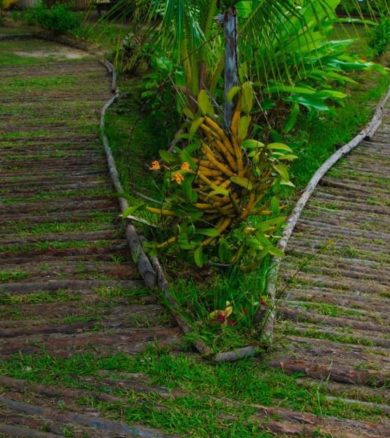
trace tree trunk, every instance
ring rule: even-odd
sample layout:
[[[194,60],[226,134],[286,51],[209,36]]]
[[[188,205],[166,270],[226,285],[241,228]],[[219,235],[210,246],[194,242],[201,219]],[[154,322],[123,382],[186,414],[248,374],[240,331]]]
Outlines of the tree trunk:
[[[238,71],[238,61],[237,26],[237,19],[236,8],[231,7],[224,14],[225,45],[225,62],[224,85],[225,96],[224,107],[224,118],[225,128],[230,131],[231,122],[234,110],[234,101],[230,101],[227,96],[231,88],[239,84]]]

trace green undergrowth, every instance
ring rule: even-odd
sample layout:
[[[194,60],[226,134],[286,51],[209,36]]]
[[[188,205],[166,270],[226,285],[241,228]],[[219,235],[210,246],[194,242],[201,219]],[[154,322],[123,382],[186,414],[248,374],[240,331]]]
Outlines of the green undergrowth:
[[[331,156],[335,151],[353,138],[372,118],[374,108],[390,86],[390,74],[370,70],[360,73],[356,73],[350,77],[357,83],[348,85],[346,91],[348,96],[340,106],[332,108],[330,112],[314,112],[301,115],[297,123],[297,128],[283,140],[293,148],[299,159],[292,163],[291,167],[292,179],[297,188],[293,191],[289,191],[288,196],[294,198],[309,181],[312,176],[325,160]],[[372,29],[360,25],[346,26],[335,26],[333,38],[338,39],[355,39],[351,48],[354,53],[365,59],[374,59],[374,50],[368,45]],[[382,63],[385,67],[389,66],[387,57],[383,55],[382,59],[375,59],[376,62]]]
[[[115,156],[117,168],[118,168],[123,186],[129,189],[127,194],[131,195],[131,187],[138,187],[146,194],[154,194],[157,189],[148,167],[158,154],[159,150],[166,149],[175,133],[175,122],[167,120],[167,115],[160,111],[150,112],[141,98],[143,84],[140,79],[124,79],[120,84],[121,95],[118,101],[106,115],[106,133],[110,140],[110,145]]]
[[[372,116],[374,107],[389,87],[390,83],[390,76],[369,71],[356,78],[359,82],[358,86],[349,89],[349,96],[342,106],[328,113],[310,113],[300,118],[298,124],[299,128],[287,138],[287,143],[292,147],[299,158],[291,167],[292,178],[298,190],[304,187],[321,164],[339,148],[349,141],[368,123]],[[294,197],[297,191],[288,193]]]
[[[138,423],[161,429],[166,432],[197,437],[271,437],[266,431],[267,418],[255,419],[256,414],[261,412],[260,406],[274,406],[321,415],[331,415],[346,418],[375,420],[380,414],[378,409],[358,406],[352,411],[346,403],[340,400],[330,401],[325,398],[326,382],[309,388],[299,383],[299,375],[290,376],[277,369],[272,369],[254,360],[244,360],[238,363],[213,365],[202,362],[183,354],[173,355],[160,350],[152,349],[136,356],[121,354],[97,358],[91,354],[75,355],[68,358],[55,358],[47,354],[32,356],[19,355],[7,360],[0,361],[0,374],[38,383],[89,390],[96,394],[107,392],[121,398],[116,402],[100,402],[92,395],[79,398],[76,402],[84,408],[94,408],[111,418],[124,421],[129,424]],[[124,381],[127,377],[130,381],[145,382],[150,388],[165,387],[165,396],[155,391],[142,391],[136,386],[107,384],[107,379]],[[267,420],[277,420],[279,415],[273,414]],[[68,408],[65,400],[64,409]]]
[[[80,28],[73,31],[73,35],[78,38],[97,44],[108,52],[115,59],[118,52],[117,48],[121,42],[129,32],[129,26],[125,19],[108,20],[103,18],[96,21],[92,19],[88,13],[85,16]]]
[[[269,270],[269,261],[253,273],[240,272],[225,268],[215,267],[198,272],[181,261],[179,256],[166,258],[162,257],[163,263],[168,269],[171,282],[171,292],[179,304],[180,311],[194,330],[188,338],[193,340],[201,339],[215,352],[252,344],[261,348],[261,324],[256,323],[264,313],[267,306],[266,281]],[[374,71],[354,75],[356,83],[348,85],[346,92],[348,96],[342,105],[333,108],[327,112],[307,112],[301,114],[295,130],[279,140],[291,145],[299,159],[291,165],[292,179],[296,188],[287,190],[283,195],[290,209],[301,191],[321,164],[362,129],[372,116],[373,108],[390,85],[389,75]],[[148,168],[152,160],[157,159],[159,150],[167,148],[174,134],[175,123],[170,123],[171,111],[162,104],[161,108],[151,110],[140,97],[143,91],[141,79],[128,80],[120,77],[122,97],[108,114],[106,121],[107,131],[124,187],[129,190],[127,194],[131,205],[136,205],[141,200],[135,195],[136,191],[155,199],[161,199],[162,195]],[[352,37],[357,39],[352,50],[359,55],[371,59],[373,52],[368,45],[367,30],[361,27],[347,29],[340,27],[335,30],[334,38],[343,39]],[[223,324],[210,322],[210,314],[218,309],[222,311],[231,304],[234,312]],[[141,231],[155,239],[159,232],[144,228],[142,224],[136,224]],[[148,221],[152,218],[145,216]]]
[[[20,271],[14,270],[16,271],[4,271],[0,270],[0,283],[4,283],[9,282],[21,280],[28,278],[29,273],[20,270]]]
[[[181,312],[193,329],[193,333],[187,337],[193,340],[201,338],[216,352],[222,350],[245,345],[249,342],[259,344],[259,327],[254,328],[253,321],[261,299],[265,289],[265,274],[257,272],[244,274],[230,269],[215,269],[198,274],[189,266],[183,263],[179,258],[170,257],[163,260],[163,265],[167,267],[171,278],[171,291],[179,304]],[[163,194],[159,192],[158,186],[149,169],[150,163],[158,157],[159,150],[166,149],[174,135],[174,125],[161,111],[149,112],[140,98],[140,81],[132,79],[121,86],[123,97],[108,113],[106,119],[106,130],[121,178],[123,186],[128,189],[126,195],[131,206],[140,202],[140,198],[135,195],[135,191],[156,199],[162,199]],[[225,309],[227,302],[233,303],[233,313],[226,325],[216,324],[208,320],[212,311]],[[154,239],[158,235],[158,230],[151,230],[138,223],[137,228],[143,233]],[[179,277],[195,278],[192,280],[173,281]],[[146,213],[143,218],[149,221],[154,219]],[[266,262],[261,269],[265,270],[269,267]],[[254,295],[253,290],[259,291]]]

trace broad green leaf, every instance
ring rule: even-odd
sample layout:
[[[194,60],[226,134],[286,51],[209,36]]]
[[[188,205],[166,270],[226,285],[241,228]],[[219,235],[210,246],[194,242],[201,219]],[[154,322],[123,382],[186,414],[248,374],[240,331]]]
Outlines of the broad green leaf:
[[[124,218],[125,218],[130,215],[132,215],[144,205],[145,204],[141,203],[135,206],[131,206],[124,210],[124,211],[121,216]]]
[[[218,229],[214,228],[199,228],[201,229],[197,229],[197,234],[198,234],[210,237],[217,237],[220,235],[220,231]]]
[[[187,199],[192,203],[196,203],[198,198],[197,192],[193,190],[192,185],[192,178],[184,178],[186,179],[182,182],[181,187]]]
[[[247,138],[249,128],[251,121],[251,117],[249,116],[244,116],[239,120],[238,129],[238,136],[240,140],[245,140],[246,136]]]
[[[306,107],[311,110],[324,111],[329,111],[329,106],[321,99],[315,96],[311,96],[307,95],[308,96],[298,95],[292,95],[287,98],[287,101],[295,102]]]
[[[297,159],[299,157],[293,154],[284,154],[276,152],[272,155],[275,157],[279,160],[284,161],[293,161]]]
[[[196,167],[196,163],[193,158],[188,151],[189,150],[184,149],[180,151],[180,158],[182,163],[186,162],[189,163],[190,167],[193,169],[197,168]]]
[[[203,267],[205,263],[205,258],[203,252],[203,248],[204,247],[200,246],[194,251],[194,260],[196,264],[199,268]]]
[[[357,84],[357,82],[351,78],[345,75],[331,71],[314,70],[307,76],[311,77],[334,81],[342,83],[346,83]]]
[[[283,181],[289,181],[289,175],[287,167],[285,165],[278,163],[280,164],[273,165],[273,167],[276,171],[281,177]]]
[[[283,128],[283,132],[288,133],[295,127],[300,111],[299,105],[295,102],[292,106],[292,108],[289,116],[285,123]]]
[[[237,2],[235,6],[237,10],[239,18],[248,18],[253,11],[253,2],[250,0],[242,0]]]
[[[295,185],[289,180],[282,180],[281,182],[281,186],[282,185],[290,187],[295,188]]]
[[[227,94],[227,99],[229,102],[233,101],[234,98],[241,89],[239,86],[233,86],[229,91]]]
[[[208,194],[208,197],[211,197],[215,195],[229,196],[230,194],[229,190],[226,189],[221,187],[218,187],[218,188],[212,191]]]
[[[201,90],[198,96],[198,104],[201,111],[203,115],[208,115],[213,116],[214,114],[214,109],[210,99],[206,91],[207,90]]]
[[[186,107],[183,110],[183,114],[189,119],[191,120],[194,119],[194,115],[190,108]]]
[[[269,230],[271,228],[275,226],[281,225],[281,224],[285,223],[285,217],[281,217],[283,216],[267,220],[262,222],[258,225],[258,229],[263,232],[265,232]]]
[[[203,117],[199,117],[192,121],[189,131],[189,133],[191,137],[195,135],[195,134],[198,130],[202,123],[203,123],[204,119]]]
[[[265,144],[255,140],[251,139],[247,139],[242,143],[242,147],[246,149],[255,149],[262,148],[266,145]]]
[[[233,183],[242,187],[250,191],[253,189],[253,185],[252,185],[251,181],[246,178],[242,177],[234,176],[229,179],[233,182]]]
[[[278,198],[274,196],[275,197],[272,197],[270,204],[271,205],[271,209],[273,214],[276,215],[280,213],[280,202]]]
[[[252,85],[250,82],[246,82],[242,85],[241,104],[241,108],[244,113],[248,114],[252,111],[254,98],[254,93]]]
[[[302,87],[304,86],[297,87],[285,85],[280,84],[282,85],[276,85],[268,87],[265,91],[271,94],[274,93],[290,93],[294,94],[311,95],[315,94],[316,91],[313,88],[309,87]]]
[[[160,150],[159,152],[161,159],[165,162],[169,164],[173,163],[176,161],[176,157],[171,153],[165,150]]]
[[[317,93],[317,97],[318,95],[321,99],[322,98],[343,99],[347,97],[347,94],[344,93],[339,91],[334,90],[330,90],[326,89],[327,90],[322,90]]]
[[[278,248],[274,246],[272,246],[267,248],[268,253],[276,257],[282,257],[284,256],[284,252]]]
[[[178,236],[178,244],[180,248],[180,249],[187,250],[194,250],[198,244],[197,242],[192,241],[190,242],[188,237],[188,233],[181,231]]]
[[[267,147],[272,150],[284,151],[288,152],[292,152],[292,149],[288,146],[286,144],[280,143],[271,143],[270,145],[269,143]]]
[[[333,59],[333,60],[329,62],[330,65],[334,67],[339,68],[345,71],[365,70],[373,67],[374,65],[375,64],[371,62],[359,61],[350,60],[352,61],[346,61],[336,58]]]
[[[184,150],[190,155],[192,156],[193,153],[199,149],[200,145],[200,143],[195,141],[194,142],[187,145]]]

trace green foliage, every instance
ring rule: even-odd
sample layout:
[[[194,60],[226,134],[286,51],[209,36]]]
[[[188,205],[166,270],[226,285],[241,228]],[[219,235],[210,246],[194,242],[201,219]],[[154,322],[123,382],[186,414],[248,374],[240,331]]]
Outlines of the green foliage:
[[[313,113],[306,115],[301,114],[298,119],[297,128],[286,136],[286,140],[294,151],[300,158],[293,163],[290,170],[292,179],[299,189],[303,188],[309,181],[313,174],[319,167],[336,149],[340,145],[347,143],[372,117],[372,108],[386,91],[390,84],[390,75],[373,74],[366,71],[360,79],[363,84],[351,84],[345,104],[332,111],[324,113]],[[290,189],[290,194],[296,195]]]
[[[29,24],[38,26],[56,33],[66,33],[74,31],[80,27],[81,21],[79,15],[76,13],[71,11],[67,5],[63,4],[55,4],[50,8],[41,3],[40,5],[27,9],[22,18]]]
[[[161,204],[146,207],[146,211],[156,214],[160,218],[159,225],[167,236],[167,241],[161,242],[149,243],[147,248],[156,250],[169,248],[171,252],[182,252],[191,254],[197,266],[202,267],[211,259],[230,264],[240,263],[241,267],[256,266],[269,254],[282,255],[273,244],[273,234],[279,230],[284,221],[284,217],[280,215],[280,209],[277,197],[266,197],[276,193],[281,185],[291,185],[286,164],[296,158],[289,147],[280,143],[264,144],[251,138],[251,112],[254,99],[254,92],[250,83],[244,83],[237,95],[238,101],[231,128],[231,135],[226,135],[215,115],[215,109],[206,91],[202,90],[198,97],[198,111],[194,114],[189,107],[185,109],[188,119],[179,138],[179,145],[168,151],[160,150],[161,162],[154,160],[150,170],[160,172],[160,185],[164,198]],[[254,220],[235,234],[229,232],[239,227],[252,215],[263,217],[273,217],[259,221]],[[133,215],[140,205],[136,203],[124,216]]]
[[[371,17],[378,15],[385,15],[389,13],[389,7],[388,0],[363,0],[359,1],[353,0],[342,0],[338,9],[338,12],[343,14],[361,17],[363,15]]]
[[[267,120],[275,124],[280,131],[287,133],[293,129],[300,113],[329,111],[335,105],[341,105],[346,96],[344,90],[346,85],[354,82],[350,77],[351,72],[377,68],[374,64],[363,60],[349,53],[353,39],[331,40],[331,34],[337,19],[335,12],[338,1],[327,1],[325,6],[319,2],[316,6],[309,1],[303,1],[299,16],[280,16],[279,22],[274,24],[278,30],[270,32],[265,41],[261,41],[260,37],[256,37],[253,43],[246,44],[242,51],[242,57],[246,63],[246,71],[255,76],[258,83],[258,92],[261,97],[262,109],[267,111]],[[264,124],[264,120],[260,114],[258,124]]]
[[[273,434],[266,432],[267,419],[254,420],[261,406],[274,406],[326,416],[331,416],[343,419],[364,419],[372,422],[381,420],[381,410],[369,404],[352,405],[344,400],[356,398],[353,385],[332,399],[327,398],[327,381],[312,386],[304,385],[300,375],[288,375],[281,370],[269,368],[255,360],[244,360],[239,362],[213,365],[184,354],[171,355],[162,351],[150,350],[135,356],[120,353],[100,358],[90,353],[73,355],[65,358],[43,354],[38,356],[18,355],[0,361],[0,370],[2,375],[37,383],[68,388],[79,388],[90,392],[90,396],[77,399],[80,410],[91,408],[102,416],[129,424],[144,424],[176,436],[247,438],[270,438]],[[120,398],[120,403],[105,402],[98,396],[107,392]],[[380,394],[366,398],[375,403],[384,404],[386,400]],[[271,415],[269,421],[277,421],[280,417]],[[145,384],[150,391],[141,390]],[[157,391],[164,388],[162,395]],[[122,382],[128,378],[128,385]]]
[[[293,128],[300,112],[313,111],[328,111],[332,106],[342,104],[345,85],[351,80],[348,76],[351,71],[371,69],[374,65],[349,54],[352,38],[341,41],[332,41],[329,36],[337,19],[336,10],[340,0],[301,0],[299,9],[294,1],[284,1],[265,2],[261,0],[231,1],[219,4],[220,10],[232,6],[236,7],[239,23],[240,81],[252,80],[256,85],[257,111],[256,121],[260,125],[264,124],[263,116],[266,111],[268,121],[277,116],[278,129],[288,132]],[[154,2],[151,12],[152,17],[162,19],[158,25],[153,19],[149,37],[155,32],[154,50],[159,47],[169,65],[165,72],[175,91],[180,91],[178,109],[184,100],[189,107],[193,99],[197,97],[201,88],[205,88],[217,102],[221,103],[223,92],[224,39],[222,30],[214,18],[218,11],[217,1],[169,0]],[[154,81],[150,85],[158,86],[161,82]],[[153,94],[150,87],[146,93]],[[153,74],[159,71],[153,68]],[[138,49],[141,54],[145,49]]]
[[[377,56],[383,55],[390,47],[390,18],[383,18],[373,31],[369,44],[374,49]]]

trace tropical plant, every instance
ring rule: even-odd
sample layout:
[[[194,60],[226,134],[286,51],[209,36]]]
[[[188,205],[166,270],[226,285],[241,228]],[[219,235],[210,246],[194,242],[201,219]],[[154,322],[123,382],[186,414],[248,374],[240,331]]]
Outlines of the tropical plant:
[[[347,53],[352,40],[330,41],[330,34],[337,17],[335,12],[340,0],[302,0],[298,2],[285,0],[271,2],[260,0],[225,2],[183,0],[155,1],[152,11],[153,18],[162,17],[156,29],[158,40],[166,56],[170,57],[176,66],[173,70],[171,78],[176,90],[181,91],[183,97],[193,105],[200,90],[206,88],[219,104],[225,94],[224,104],[225,127],[228,127],[232,114],[234,102],[228,102],[226,95],[232,86],[249,79],[257,83],[257,96],[261,105],[257,110],[263,113],[273,108],[280,102],[292,111],[291,117],[286,124],[287,131],[293,126],[301,107],[316,111],[329,110],[328,102],[339,102],[346,96],[343,92],[344,83],[351,81],[344,73],[369,68],[374,65],[354,58]],[[215,21],[217,11],[221,13]]]
[[[146,206],[146,210],[164,219],[165,229],[173,231],[167,240],[162,243],[149,243],[148,247],[155,250],[169,247],[193,254],[196,264],[200,266],[218,254],[221,261],[231,264],[243,261],[243,244],[256,249],[256,256],[250,262],[260,262],[266,255],[279,253],[272,243],[272,233],[284,222],[284,218],[279,216],[278,203],[276,199],[266,196],[281,184],[290,185],[288,170],[284,164],[296,158],[288,146],[278,143],[274,143],[266,145],[250,137],[251,117],[254,95],[251,83],[247,82],[233,90],[228,97],[232,101],[234,93],[238,97],[230,128],[230,136],[223,128],[223,121],[217,117],[210,99],[205,90],[200,91],[197,101],[198,109],[196,115],[188,108],[184,109],[188,120],[185,127],[184,147],[175,147],[171,152],[161,151],[161,161],[152,162],[151,170],[162,171],[162,191],[165,197],[163,202],[153,207]],[[259,227],[245,227],[245,242],[236,242],[226,237],[226,231],[247,220],[250,215],[264,217],[274,215],[273,219],[262,221]],[[135,209],[131,208],[126,214],[133,214]]]
[[[390,47],[390,18],[383,18],[379,24],[375,28],[372,33],[370,41],[370,46],[374,49],[377,56],[383,55]]]
[[[172,61],[170,78],[178,95],[178,106],[185,122],[178,136],[176,145],[170,152],[161,151],[161,161],[155,161],[151,168],[162,171],[163,202],[154,206],[144,206],[147,210],[161,218],[160,224],[168,236],[164,242],[152,244],[153,249],[174,248],[192,252],[199,267],[210,257],[219,256],[230,263],[240,261],[241,248],[249,242],[261,257],[278,251],[273,246],[273,234],[282,222],[277,199],[272,195],[283,184],[290,184],[286,163],[295,158],[287,146],[280,143],[265,144],[252,136],[255,131],[254,123],[264,114],[265,106],[284,104],[292,107],[291,115],[285,126],[285,132],[293,127],[301,106],[317,110],[328,110],[327,100],[342,100],[346,95],[334,88],[334,84],[351,81],[344,73],[350,70],[368,68],[372,64],[353,59],[345,53],[350,41],[328,42],[328,35],[336,19],[335,10],[340,0],[276,0],[271,2],[263,0],[234,1],[200,0],[156,0],[153,4],[152,15],[159,46]],[[247,239],[242,239],[236,248],[228,232],[241,226],[252,215],[275,215],[269,220],[244,229]],[[127,213],[132,215],[137,205]]]
[[[22,18],[30,24],[39,26],[45,29],[58,33],[65,33],[74,31],[80,27],[81,20],[78,14],[72,11],[67,5],[61,4],[55,4],[51,7],[48,7],[43,4],[40,4],[31,8],[27,9]]]

